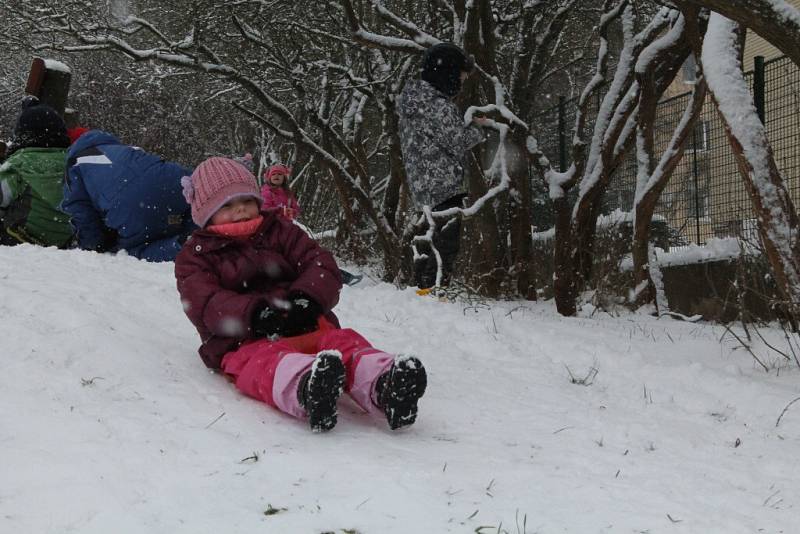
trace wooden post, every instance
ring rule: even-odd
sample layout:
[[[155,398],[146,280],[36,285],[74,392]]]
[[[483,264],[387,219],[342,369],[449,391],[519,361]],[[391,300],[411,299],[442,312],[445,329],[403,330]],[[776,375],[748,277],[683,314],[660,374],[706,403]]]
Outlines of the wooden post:
[[[64,116],[68,96],[71,77],[70,69],[64,64],[58,61],[39,58],[34,58],[30,69],[25,92],[30,95],[35,96],[43,103],[55,109],[60,115]]]
[[[567,152],[566,123],[566,99],[563,95],[559,95],[558,100],[558,137],[559,149],[558,153],[559,159],[559,168],[560,172],[567,172]]]

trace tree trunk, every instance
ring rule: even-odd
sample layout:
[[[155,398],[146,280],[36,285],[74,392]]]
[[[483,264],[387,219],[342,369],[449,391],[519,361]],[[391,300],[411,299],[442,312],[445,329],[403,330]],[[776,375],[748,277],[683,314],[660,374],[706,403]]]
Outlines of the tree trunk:
[[[710,90],[724,123],[727,136],[735,156],[738,168],[754,207],[759,225],[759,232],[778,287],[786,303],[786,313],[796,319],[800,310],[800,244],[798,215],[775,162],[774,155],[765,130],[749,97],[749,89],[741,68],[741,59],[746,32],[744,27],[738,26],[720,15],[713,14],[709,26],[709,35],[714,34],[714,40],[707,36],[703,46],[703,67],[708,79]],[[732,54],[738,59],[736,72],[708,72],[712,65],[708,62],[728,64]]]
[[[382,210],[384,215],[398,235],[402,233],[401,225],[402,221],[398,220],[398,216],[403,185],[406,180],[405,168],[402,153],[401,144],[398,132],[398,119],[392,99],[386,98],[384,102],[386,109],[384,116],[389,143],[388,149],[389,155],[389,179],[385,190]]]
[[[521,161],[518,150],[523,150],[526,142],[527,132],[517,127],[512,130],[508,143],[512,147],[509,164],[512,190],[516,193],[509,196],[510,226],[509,224],[512,259],[512,272],[516,273],[517,283],[517,291],[522,298],[529,300],[537,300],[536,289],[534,284],[531,223],[532,219],[532,191],[526,162]]]
[[[690,102],[660,158],[655,153],[655,125],[658,106],[662,96],[664,88],[653,75],[656,69],[644,69],[637,73],[637,81],[640,87],[640,93],[637,118],[637,181],[634,205],[634,222],[632,247],[635,305],[640,306],[648,302],[655,302],[658,309],[655,286],[651,276],[650,260],[653,255],[649,241],[652,218],[660,195],[682,157],[686,141],[700,114],[705,100],[706,86],[701,70],[698,74]],[[691,13],[683,13],[673,28],[673,44],[658,49],[658,54],[649,60],[651,65],[672,64],[666,72],[672,72],[676,65],[685,62],[689,38],[705,31],[705,25],[698,22],[699,14],[695,11]],[[688,15],[693,18],[687,23]]]
[[[563,288],[555,293],[558,310],[575,311],[578,303],[557,302],[561,299],[577,298],[592,273],[597,219],[600,213],[601,204],[611,177],[622,162],[634,139],[633,129],[628,127],[632,116],[638,112],[637,105],[639,88],[634,85],[635,67],[645,49],[653,42],[666,26],[664,18],[654,22],[637,35],[636,42],[625,45],[631,56],[624,62],[620,59],[612,86],[616,88],[616,92],[610,90],[605,94],[601,108],[605,115],[596,120],[594,138],[601,140],[597,148],[597,159],[591,168],[582,169],[580,178],[581,189],[571,214],[570,232],[561,231],[561,235],[569,239],[569,243],[558,243],[558,224],[555,268],[567,268],[566,272],[557,273]],[[657,58],[646,61],[647,75],[651,80],[654,94],[659,95],[665,91],[691,50],[688,43],[678,41],[678,46],[672,46],[667,53],[658,45],[655,51]],[[598,132],[597,127],[605,128]]]
[[[633,260],[634,288],[639,289],[644,282],[649,287],[636,302],[637,306],[655,300],[655,288],[650,275],[649,260],[649,251],[650,229],[656,205],[661,194],[683,156],[685,144],[701,113],[707,91],[705,80],[700,74],[697,78],[690,102],[660,162],[656,165],[652,163],[653,131],[654,114],[646,120],[640,115],[640,127],[647,131],[646,135],[650,140],[645,143],[650,145],[651,164],[647,177],[648,183],[637,187],[637,197],[634,208],[634,226],[632,252]],[[643,101],[639,106],[646,106]]]
[[[574,316],[577,311],[577,299],[578,293],[574,258],[576,251],[572,234],[571,217],[571,204],[565,196],[552,200],[555,220],[554,257],[554,275],[553,279],[554,295],[557,311],[563,316]]]
[[[489,203],[474,216],[466,220],[462,231],[461,248],[461,256],[469,259],[466,270],[463,274],[468,283],[477,289],[483,295],[496,297],[500,294],[505,276],[505,270],[501,269],[503,259],[504,243],[495,211]],[[468,154],[471,172],[468,173],[468,198],[470,204],[485,195],[488,190],[478,158]]]

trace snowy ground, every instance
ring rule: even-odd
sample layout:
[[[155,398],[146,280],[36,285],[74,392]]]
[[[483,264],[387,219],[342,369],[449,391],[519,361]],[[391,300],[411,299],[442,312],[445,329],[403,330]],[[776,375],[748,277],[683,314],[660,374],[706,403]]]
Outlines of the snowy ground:
[[[800,523],[800,401],[789,408],[775,427],[783,408],[800,395],[800,372],[758,347],[756,353],[773,362],[768,374],[718,326],[631,315],[615,318],[602,314],[574,319],[558,317],[550,303],[492,303],[472,309],[369,281],[344,290],[337,311],[341,319],[386,351],[417,353],[428,366],[430,380],[417,425],[392,434],[383,421],[364,416],[348,399],[340,402],[340,423],[330,434],[312,435],[305,425],[241,395],[221,377],[206,371],[196,353],[198,336],[181,312],[170,264],[152,265],[129,258],[22,246],[0,249],[0,353],[5,370],[0,376],[0,532],[5,533],[433,533],[792,533]],[[570,383],[570,373],[583,379],[593,367],[599,371],[589,387]]]

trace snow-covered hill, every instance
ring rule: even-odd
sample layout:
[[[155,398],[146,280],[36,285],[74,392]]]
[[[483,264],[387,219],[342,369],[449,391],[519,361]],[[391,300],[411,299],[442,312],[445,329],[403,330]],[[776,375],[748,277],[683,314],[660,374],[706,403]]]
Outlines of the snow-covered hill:
[[[755,350],[777,366],[766,374],[722,327],[632,315],[614,318],[602,313],[570,320],[557,316],[550,303],[444,303],[371,280],[344,289],[337,311],[342,321],[388,352],[415,352],[429,369],[429,385],[416,426],[391,433],[384,421],[365,416],[346,398],[340,402],[340,424],[328,434],[311,434],[306,425],[242,396],[223,378],[206,370],[197,355],[198,336],[181,311],[170,264],[147,264],[128,257],[20,246],[0,251],[0,533],[363,533],[715,533],[796,532],[800,521],[800,402],[789,408],[775,427],[783,408],[800,395],[800,372],[760,347]],[[571,383],[570,376],[590,379],[589,386]]]

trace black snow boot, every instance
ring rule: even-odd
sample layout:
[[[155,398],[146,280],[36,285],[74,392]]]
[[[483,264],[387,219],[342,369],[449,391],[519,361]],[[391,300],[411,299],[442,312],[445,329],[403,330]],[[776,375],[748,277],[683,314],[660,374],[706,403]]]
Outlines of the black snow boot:
[[[312,365],[311,371],[305,374],[301,380],[298,389],[298,399],[301,405],[308,413],[310,427],[313,432],[323,432],[333,429],[337,422],[337,401],[343,390],[345,379],[345,370],[339,351],[322,351],[317,356]]]
[[[427,385],[427,378],[425,369],[420,360],[412,356],[399,355],[395,359],[390,370],[380,376],[376,385],[376,391],[378,402],[383,409],[390,427],[393,430],[415,423],[418,410],[417,402],[419,398],[423,396]]]

